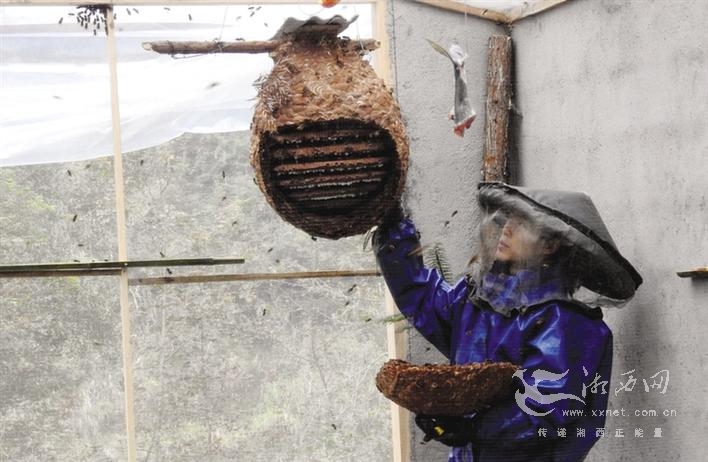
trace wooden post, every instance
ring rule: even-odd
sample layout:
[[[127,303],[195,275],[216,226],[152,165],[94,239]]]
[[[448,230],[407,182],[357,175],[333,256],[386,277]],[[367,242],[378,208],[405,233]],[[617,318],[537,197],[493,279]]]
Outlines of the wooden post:
[[[511,37],[495,35],[490,37],[489,46],[487,81],[486,122],[486,130],[482,177],[484,181],[496,181],[507,182],[509,177],[507,157],[509,149],[509,136],[508,132],[512,90],[511,80],[512,46]]]
[[[119,260],[127,261],[127,241],[122,154],[117,69],[117,50],[113,12],[113,6],[106,6],[105,15],[107,23],[107,49],[109,65],[112,116],[114,182],[116,202],[116,213]],[[130,315],[130,304],[127,268],[121,268],[119,276],[119,295],[121,319],[121,335],[122,353],[126,440],[126,458],[128,462],[136,462],[137,458],[135,424],[133,374],[133,362],[131,340]]]
[[[411,414],[408,410],[392,402],[390,404],[392,419],[393,455],[393,462],[409,462],[411,459],[411,443],[412,435],[410,430]],[[408,336],[406,332],[398,330],[398,323],[388,323],[387,328],[389,359],[406,359],[407,353]],[[387,315],[394,315],[400,313],[396,306],[388,288],[385,289],[386,307],[386,311]]]

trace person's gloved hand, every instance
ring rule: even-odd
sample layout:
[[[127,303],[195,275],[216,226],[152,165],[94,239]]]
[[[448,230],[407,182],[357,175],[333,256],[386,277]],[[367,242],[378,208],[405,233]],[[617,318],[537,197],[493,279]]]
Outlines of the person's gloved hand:
[[[473,424],[469,418],[462,417],[440,416],[417,415],[415,419],[416,424],[425,434],[423,442],[427,442],[431,440],[437,441],[448,446],[457,447],[464,446],[473,441],[474,428]]]
[[[380,227],[385,228],[395,225],[404,218],[405,214],[402,206],[400,202],[398,202],[393,206],[384,214]]]
[[[388,210],[383,216],[380,222],[371,236],[371,241],[373,249],[375,250],[379,249],[383,241],[385,240],[389,230],[398,225],[398,223],[406,216],[400,202],[398,202]]]

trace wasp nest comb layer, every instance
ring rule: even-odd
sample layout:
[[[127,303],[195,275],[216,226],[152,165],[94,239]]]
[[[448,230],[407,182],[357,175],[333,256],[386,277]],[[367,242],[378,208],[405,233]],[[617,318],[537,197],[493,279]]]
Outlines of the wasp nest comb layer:
[[[383,365],[376,377],[377,388],[390,400],[416,414],[458,416],[469,414],[484,409],[509,395],[512,390],[512,375],[519,368],[511,363],[475,363],[463,365],[450,365],[436,364],[415,365],[401,360],[390,360]]]
[[[273,70],[266,79],[257,84],[260,88],[251,131],[251,163],[256,174],[256,180],[271,206],[287,221],[312,235],[335,239],[362,233],[378,223],[386,211],[398,202],[404,186],[409,147],[398,105],[384,83],[364,60],[356,42],[320,32],[316,35],[294,35],[279,46],[271,55],[275,62]]]

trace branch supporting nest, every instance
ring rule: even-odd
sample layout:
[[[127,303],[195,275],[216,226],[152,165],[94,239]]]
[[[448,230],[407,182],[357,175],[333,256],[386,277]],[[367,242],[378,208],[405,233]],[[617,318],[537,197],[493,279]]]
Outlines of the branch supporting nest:
[[[208,41],[179,41],[181,42],[169,41],[145,42],[142,45],[145,50],[151,51],[162,54],[179,55],[222,53],[244,53],[249,54],[268,53],[273,51],[284,42],[280,40],[270,40],[268,41],[240,41],[230,42]],[[372,39],[364,40],[349,40],[345,42],[347,47],[352,50],[371,51],[376,50],[380,45],[379,41]]]

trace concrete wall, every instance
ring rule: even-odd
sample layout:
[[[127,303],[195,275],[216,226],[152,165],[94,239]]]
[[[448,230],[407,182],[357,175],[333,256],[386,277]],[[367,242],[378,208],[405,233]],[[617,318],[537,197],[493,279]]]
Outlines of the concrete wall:
[[[476,193],[481,171],[485,121],[484,110],[486,97],[487,45],[489,37],[494,34],[505,34],[505,28],[489,21],[439,9],[408,1],[393,0],[389,4],[388,24],[396,91],[411,142],[410,163],[403,202],[417,224],[423,245],[441,244],[454,272],[458,275],[464,273],[469,259],[476,251],[478,211],[476,203]],[[469,55],[466,64],[470,100],[479,116],[462,139],[454,135],[452,122],[446,118],[453,104],[454,88],[453,66],[448,59],[434,51],[426,39],[433,40],[446,48],[453,43],[458,43]],[[412,425],[412,460],[423,462],[447,460],[447,448],[435,442],[421,445],[423,435]],[[415,332],[410,330],[409,359],[416,363],[443,363],[447,360]]]
[[[703,1],[573,1],[514,25],[512,35],[515,45],[518,105],[523,115],[519,134],[520,184],[536,187],[583,190],[593,198],[621,251],[638,269],[645,279],[634,300],[622,309],[606,309],[606,319],[615,334],[614,368],[610,385],[610,409],[624,409],[630,416],[608,418],[606,438],[592,451],[590,460],[703,460],[706,454],[705,423],[708,419],[708,390],[704,333],[708,318],[708,281],[677,278],[676,272],[708,265],[708,35],[704,26],[708,21],[708,4]],[[669,370],[671,380],[664,394],[655,388],[646,393],[643,382],[661,370]],[[676,416],[636,417],[635,410],[676,410]],[[614,391],[628,381],[630,370],[638,385],[631,391]],[[644,429],[644,438],[634,438],[635,427]],[[662,438],[654,438],[654,428],[662,428]],[[615,437],[616,429],[623,429],[625,438]]]
[[[707,356],[702,340],[708,317],[708,282],[678,278],[675,272],[708,265],[708,134],[708,34],[704,33],[708,17],[708,4],[702,1],[588,1],[576,0],[516,23],[511,32],[515,47],[516,101],[523,118],[516,119],[512,154],[518,157],[518,185],[585,191],[593,198],[622,253],[638,268],[645,281],[634,300],[621,309],[606,309],[606,320],[615,333],[614,369],[608,388],[610,407],[628,415],[607,418],[606,437],[591,452],[590,460],[702,460],[707,447],[704,436],[708,411]],[[459,273],[474,250],[477,217],[474,197],[483,146],[486,46],[489,35],[506,33],[503,27],[486,21],[409,2],[392,1],[389,25],[398,94],[411,139],[411,163],[405,201],[420,228],[424,243],[441,242]],[[452,98],[452,69],[426,45],[425,37],[446,45],[457,40],[471,55],[467,63],[472,101],[481,116],[462,140],[454,137],[445,116]],[[420,435],[413,434],[413,461],[444,460],[445,449],[419,445]],[[410,341],[412,361],[441,361],[414,332]],[[664,390],[643,387],[659,379],[651,376],[663,370],[669,370],[669,386]],[[635,411],[657,411],[658,417],[635,416]],[[637,382],[632,390],[614,391],[633,379]],[[643,438],[633,435],[637,428],[643,429]],[[663,411],[677,411],[675,416],[662,416]],[[655,437],[656,428],[661,428],[662,438]],[[620,428],[625,437],[615,437]]]

